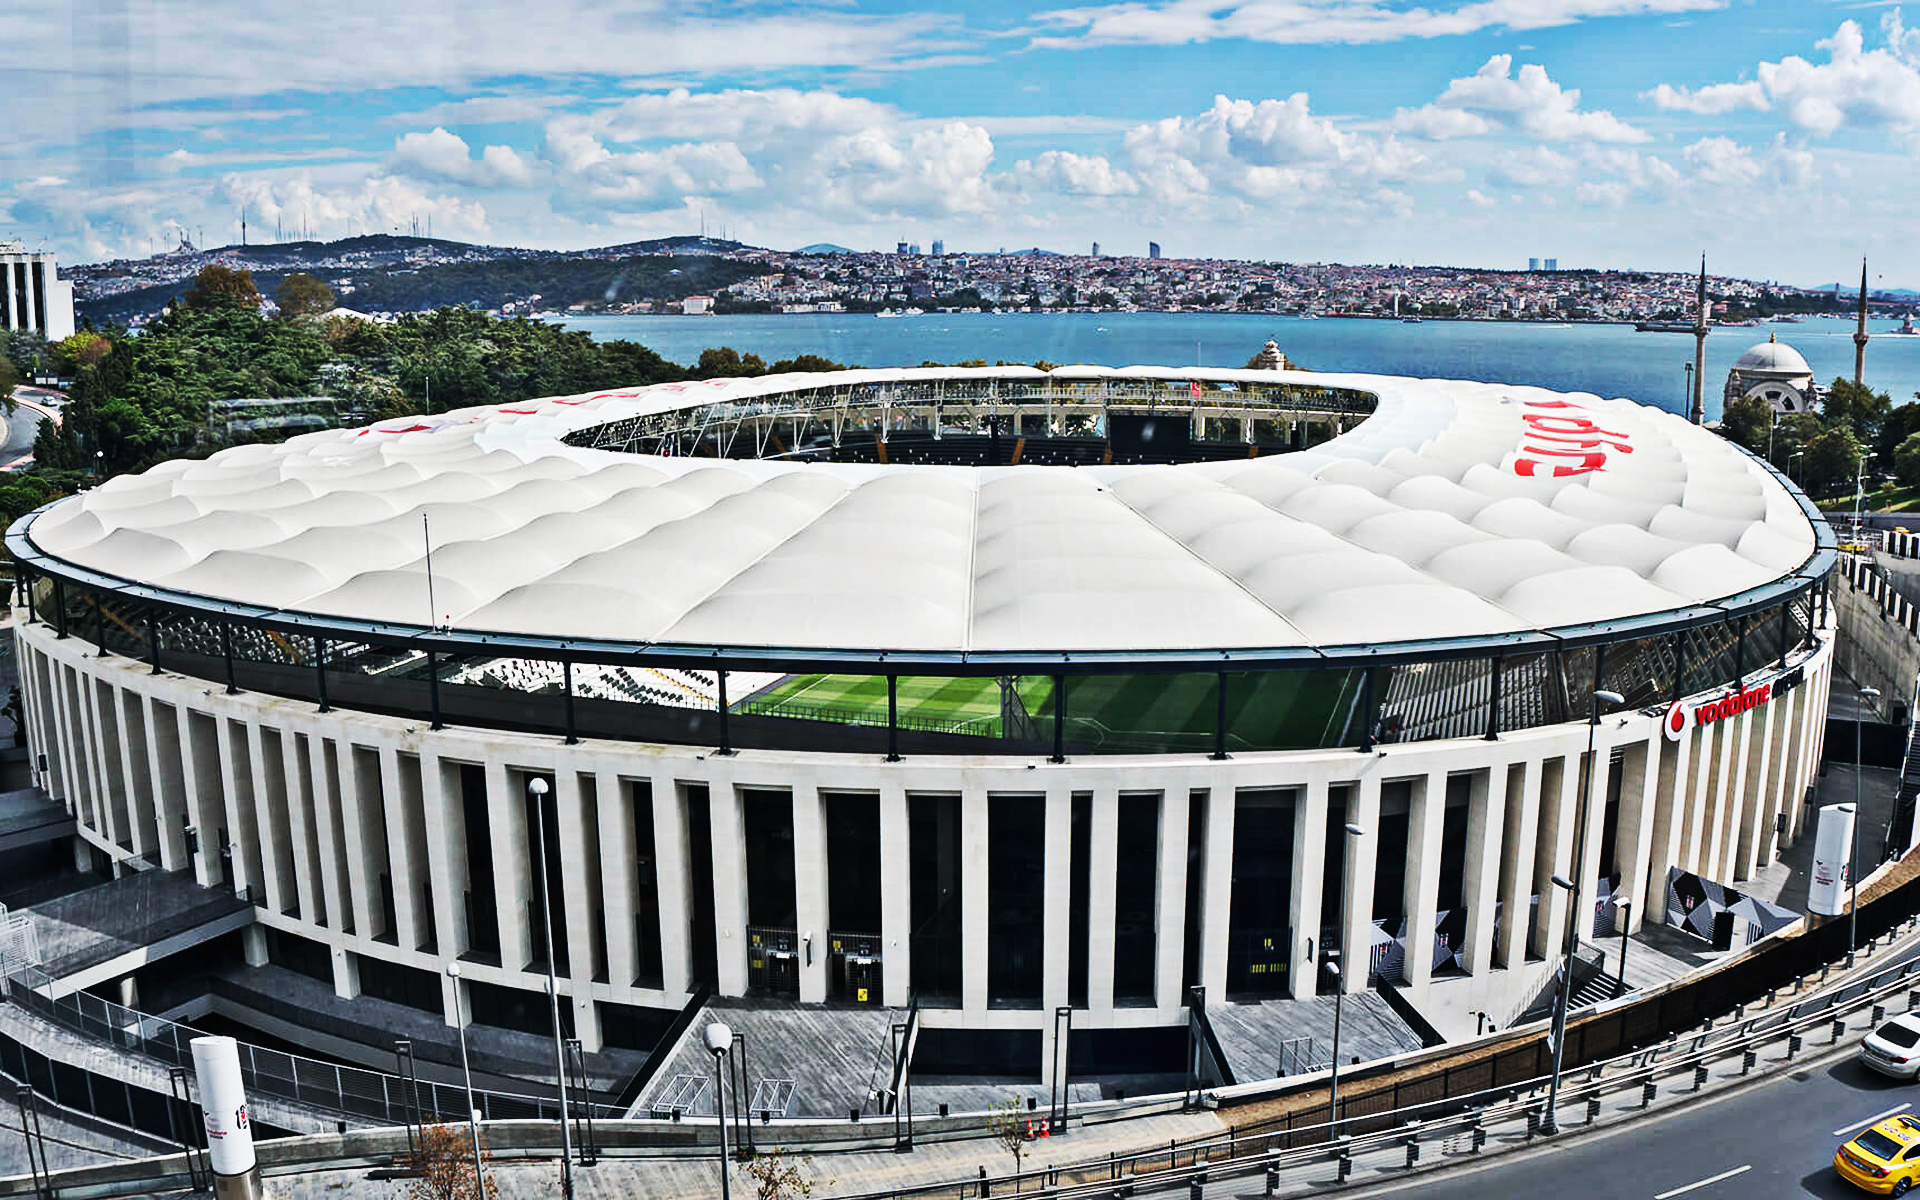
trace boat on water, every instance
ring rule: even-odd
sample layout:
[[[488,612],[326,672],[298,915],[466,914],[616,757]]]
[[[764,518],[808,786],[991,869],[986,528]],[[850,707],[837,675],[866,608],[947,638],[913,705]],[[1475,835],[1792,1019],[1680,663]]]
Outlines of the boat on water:
[[[1641,332],[1672,333],[1685,333],[1690,334],[1695,331],[1694,325],[1686,322],[1670,322],[1644,321],[1635,323],[1635,330]]]
[[[1894,335],[1920,335],[1920,329],[1915,328],[1913,314],[1910,312],[1903,317],[1900,327],[1890,332]]]
[[[1422,318],[1416,316],[1400,317],[1401,323],[1422,323]]]
[[[906,314],[898,310],[888,309],[884,309],[874,314],[880,318],[897,318]]]

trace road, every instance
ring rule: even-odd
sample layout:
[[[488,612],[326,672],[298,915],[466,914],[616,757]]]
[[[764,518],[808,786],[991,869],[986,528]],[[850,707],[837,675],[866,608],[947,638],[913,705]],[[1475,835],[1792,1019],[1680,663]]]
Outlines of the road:
[[[1837,1062],[1777,1073],[1762,1082],[1662,1116],[1633,1121],[1587,1140],[1566,1142],[1490,1163],[1485,1167],[1409,1181],[1399,1190],[1418,1191],[1424,1200],[1478,1200],[1483,1197],[1540,1197],[1562,1193],[1570,1200],[1712,1200],[1811,1196],[1827,1200],[1853,1200],[1868,1195],[1841,1181],[1830,1166],[1835,1148],[1871,1119],[1920,1105],[1920,1087],[1881,1077],[1847,1057]],[[1912,948],[1886,964],[1914,957]]]
[[[0,440],[0,468],[32,453],[34,440],[43,417],[32,408],[22,404],[16,410],[14,415],[4,420],[5,437]],[[51,409],[66,399],[62,394],[35,387],[24,386],[16,389],[14,398]]]

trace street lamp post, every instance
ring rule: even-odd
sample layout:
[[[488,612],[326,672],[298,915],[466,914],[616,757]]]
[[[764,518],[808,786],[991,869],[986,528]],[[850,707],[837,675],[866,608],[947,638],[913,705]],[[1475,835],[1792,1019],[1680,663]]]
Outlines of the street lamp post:
[[[546,799],[550,789],[545,778],[535,777],[528,782],[528,792],[534,801],[535,853],[540,869],[540,912],[555,1050],[562,1152],[562,1199],[571,1200],[574,1194],[572,1171],[565,1054],[557,987],[556,954],[550,908],[551,903],[548,861],[545,850]]]
[[[1694,366],[1690,360],[1683,364],[1686,379],[1683,403],[1687,411],[1691,411],[1693,391],[1692,381]]]
[[[1788,456],[1787,465],[1787,471],[1790,481],[1799,484],[1793,473],[1793,465],[1796,460],[1801,459],[1805,457],[1805,451],[1792,453]]]
[[[1344,882],[1350,869],[1350,852],[1353,839],[1363,835],[1365,831],[1361,826],[1350,822],[1343,827],[1347,839],[1343,846],[1342,888],[1338,932],[1342,947],[1330,953],[1331,961],[1325,965],[1335,981],[1335,1008],[1332,1044],[1329,1104],[1330,1135],[1337,1131],[1338,1119],[1338,1086],[1342,1005],[1344,990],[1342,964],[1345,958],[1347,920]]]
[[[726,1121],[721,1060],[730,1050],[733,1038],[732,1031],[725,1023],[713,1022],[703,1030],[703,1042],[713,1057],[716,1089],[716,1125],[719,1132],[719,1166],[721,1181],[721,1200],[730,1200],[730,1186],[726,1140]]]
[[[486,1198],[486,1189],[478,1130],[479,1111],[475,1101],[469,1062],[466,1033],[467,1019],[461,993],[460,981],[461,975],[458,961],[447,963],[446,974],[453,981],[456,1016],[467,1102],[474,1167],[476,1178],[476,1197]]]
[[[1602,702],[1616,706],[1626,702],[1620,693],[1596,689],[1591,695],[1585,768],[1582,773],[1570,879],[1554,874],[1551,882],[1567,891],[1573,921],[1561,970],[1560,993],[1555,1014],[1552,1041],[1552,1072],[1543,1129],[1549,1134],[1557,1132],[1557,1105],[1565,1032],[1572,991],[1572,966],[1578,947],[1582,918],[1579,880],[1585,873],[1584,854],[1595,761],[1595,732],[1599,724]]]
[[[1626,990],[1624,978],[1624,967],[1629,939],[1630,916],[1633,902],[1630,897],[1621,896],[1615,898],[1615,906],[1620,927],[1621,946],[1619,961],[1618,981],[1616,995],[1624,994]]]
[[[1855,746],[1853,819],[1848,869],[1850,897],[1849,902],[1849,930],[1847,966],[1853,967],[1857,943],[1857,915],[1859,852],[1859,830],[1862,818],[1861,799],[1861,779],[1863,771],[1861,730],[1864,723],[1865,708],[1856,708],[1855,724],[1856,730]],[[1861,699],[1868,702],[1877,701],[1881,694],[1878,689],[1869,686],[1858,689]]]

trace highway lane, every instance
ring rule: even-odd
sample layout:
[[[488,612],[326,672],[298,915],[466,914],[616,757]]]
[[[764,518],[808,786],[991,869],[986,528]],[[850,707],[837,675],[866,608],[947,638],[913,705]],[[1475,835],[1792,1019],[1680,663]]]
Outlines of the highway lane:
[[[31,453],[40,424],[45,418],[27,405],[19,405],[12,416],[4,419],[5,438],[0,439],[0,465],[11,463]],[[52,408],[64,401],[64,396],[35,387],[21,387],[16,389],[15,396],[44,407]]]
[[[1850,1056],[1836,1062],[1779,1072],[1743,1090],[1724,1092],[1670,1113],[1627,1122],[1590,1139],[1552,1145],[1479,1168],[1410,1180],[1398,1188],[1438,1200],[1475,1200],[1482,1197],[1539,1197],[1561,1192],[1570,1200],[1718,1200],[1734,1197],[1817,1197],[1821,1200],[1850,1200],[1868,1195],[1839,1179],[1831,1165],[1834,1150],[1869,1119],[1920,1107],[1920,1086],[1888,1079],[1860,1065]],[[1877,965],[1886,966],[1916,957],[1920,947],[1910,947]],[[1663,1090],[1689,1085],[1674,1078],[1663,1083]],[[1855,1031],[1842,1044],[1856,1047],[1861,1033]],[[1580,1121],[1578,1109],[1570,1109],[1565,1119]]]

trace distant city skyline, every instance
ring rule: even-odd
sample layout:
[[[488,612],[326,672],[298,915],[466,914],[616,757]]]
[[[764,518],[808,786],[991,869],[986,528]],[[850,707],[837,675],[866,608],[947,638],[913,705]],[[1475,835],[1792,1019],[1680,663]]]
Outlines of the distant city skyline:
[[[1546,250],[1566,268],[1676,270],[1705,253],[1714,272],[1808,286],[1839,278],[1868,253],[1876,286],[1920,285],[1920,251],[1896,236],[1920,173],[1920,38],[1895,6],[1781,0],[1443,0],[1404,10],[1377,0],[1128,0],[1042,10],[991,0],[960,13],[919,1],[594,6],[562,0],[530,23],[526,8],[485,0],[455,9],[349,1],[318,8],[272,0],[242,12],[196,0],[84,12],[52,0],[23,0],[0,11],[0,41],[32,49],[0,65],[10,136],[0,146],[0,234],[74,262],[153,253],[187,236],[213,244],[275,237],[411,231],[499,244],[570,250],[702,230],[784,250],[822,241],[881,251],[900,241],[978,251],[1023,245],[1144,256],[1151,238],[1170,256],[1522,268]]]

